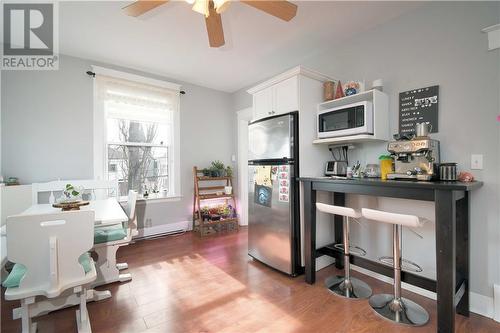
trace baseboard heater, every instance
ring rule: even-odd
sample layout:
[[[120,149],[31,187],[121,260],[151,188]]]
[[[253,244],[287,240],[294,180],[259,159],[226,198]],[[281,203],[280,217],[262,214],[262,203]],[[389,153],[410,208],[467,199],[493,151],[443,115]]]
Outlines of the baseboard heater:
[[[191,223],[188,221],[183,221],[181,222],[164,224],[156,226],[146,228],[138,229],[139,235],[133,238],[134,241],[139,240],[152,239],[185,232],[191,230]]]
[[[132,243],[136,241],[146,240],[150,240],[164,237],[173,235],[180,234],[187,232],[189,230],[179,230],[175,231],[163,233],[162,233],[146,236],[138,236],[133,238]]]

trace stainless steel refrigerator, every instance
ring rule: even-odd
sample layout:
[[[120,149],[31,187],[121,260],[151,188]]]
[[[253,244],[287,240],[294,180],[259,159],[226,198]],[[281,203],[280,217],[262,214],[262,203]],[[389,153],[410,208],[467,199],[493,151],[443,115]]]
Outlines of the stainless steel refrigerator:
[[[249,180],[248,213],[249,222],[248,229],[248,250],[251,257],[267,265],[285,273],[294,276],[301,273],[300,256],[300,233],[298,184],[294,181],[298,174],[298,111],[253,121],[249,125]]]

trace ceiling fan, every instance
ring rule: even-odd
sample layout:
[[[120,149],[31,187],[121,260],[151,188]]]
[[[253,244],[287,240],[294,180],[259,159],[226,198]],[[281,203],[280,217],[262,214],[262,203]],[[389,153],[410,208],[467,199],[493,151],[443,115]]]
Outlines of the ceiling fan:
[[[225,43],[221,17],[221,13],[226,10],[233,0],[184,0],[191,5],[193,10],[204,15],[209,41],[210,47],[222,47]],[[247,1],[241,0],[239,1],[281,19],[285,21],[290,21],[296,14],[297,10],[297,6],[290,2],[283,0],[266,1],[264,0],[257,0]],[[135,17],[139,16],[159,6],[169,2],[169,0],[138,0],[122,9],[127,15]]]

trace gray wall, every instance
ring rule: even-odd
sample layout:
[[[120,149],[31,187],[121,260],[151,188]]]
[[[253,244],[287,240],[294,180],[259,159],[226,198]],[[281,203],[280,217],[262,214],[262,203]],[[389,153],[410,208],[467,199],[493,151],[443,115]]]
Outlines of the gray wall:
[[[246,92],[246,89],[242,89],[232,94],[232,97],[233,109],[237,111],[247,108],[252,106],[253,101],[252,100],[252,96]]]
[[[492,283],[500,283],[498,250],[499,224],[499,183],[498,164],[500,160],[499,141],[499,124],[494,120],[499,113],[499,73],[500,59],[499,50],[487,52],[487,37],[480,29],[500,22],[498,2],[478,3],[430,3],[401,17],[355,37],[348,42],[333,46],[329,49],[305,60],[301,64],[342,80],[351,79],[366,80],[369,84],[373,79],[382,78],[385,83],[384,91],[390,96],[390,126],[393,133],[397,132],[398,107],[397,102],[398,93],[405,90],[439,84],[440,88],[440,132],[433,137],[441,141],[442,160],[458,162],[462,170],[470,169],[470,154],[475,153],[484,154],[484,171],[474,170],[476,178],[484,181],[486,186],[472,195],[471,230],[471,290],[486,296],[493,296]],[[422,242],[415,238],[411,242],[416,246],[406,245],[406,255],[424,265],[430,276],[435,275],[434,241],[432,223],[423,230],[425,238]],[[433,206],[413,202],[379,200],[378,206],[387,209],[411,211],[433,219]],[[358,147],[351,155],[351,160],[359,159],[362,163],[377,162],[377,157],[386,150],[384,144],[372,144]],[[362,230],[353,230],[353,240],[375,250],[379,241],[389,240],[386,234],[374,239]],[[233,106],[241,108],[251,105],[251,98],[242,90],[233,95]],[[366,198],[349,198],[353,204],[360,203],[377,204]],[[373,235],[375,231],[365,226]]]
[[[226,93],[146,73],[72,57],[62,56],[59,71],[6,71],[2,73],[1,84],[1,117],[2,171],[4,176],[17,176],[23,184],[58,179],[86,179],[93,177],[93,88],[92,79],[84,73],[91,69],[91,65],[98,65],[149,77],[171,81],[181,84],[187,94],[181,96],[180,120],[181,124],[181,189],[183,197],[180,201],[164,203],[148,203],[147,208],[141,208],[139,213],[150,219],[152,226],[190,220],[193,190],[192,169],[194,165],[201,167],[207,166],[213,160],[218,159],[229,165],[231,156],[236,151],[234,126],[236,117],[233,111],[231,95]]]

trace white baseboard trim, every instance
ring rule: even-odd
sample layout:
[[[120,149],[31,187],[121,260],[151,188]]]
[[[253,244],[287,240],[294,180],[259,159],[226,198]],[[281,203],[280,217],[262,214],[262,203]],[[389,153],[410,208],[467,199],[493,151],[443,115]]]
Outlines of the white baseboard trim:
[[[500,285],[496,284],[494,284],[494,314],[493,319],[498,322],[500,322]]]
[[[335,259],[329,256],[325,255],[316,258],[316,271],[318,271],[328,266],[332,265],[335,261]]]
[[[469,303],[470,311],[472,312],[486,317],[495,319],[497,321],[494,317],[496,309],[494,305],[494,300],[493,298],[478,294],[473,292],[469,292]],[[402,288],[409,291],[431,299],[436,301],[437,297],[436,293],[427,290],[402,282]],[[369,276],[386,283],[393,284],[393,279],[388,277],[365,269],[351,264],[351,269],[359,272],[365,275]],[[498,293],[500,294],[500,286],[498,286]],[[498,311],[500,312],[500,303]],[[497,298],[499,300],[500,295]]]
[[[192,223],[189,221],[182,221],[180,222],[164,224],[156,226],[140,229],[138,229],[138,234],[135,238],[142,238],[151,237],[179,232],[188,231],[192,229]]]
[[[473,292],[469,292],[469,303],[470,311],[475,313],[489,318],[493,318],[494,314],[494,303],[493,298],[482,295]]]
[[[404,289],[426,297],[436,301],[437,298],[436,293],[427,290],[402,282],[402,289]],[[379,274],[351,264],[351,269],[359,272],[363,274],[374,278],[392,285],[393,283],[393,279],[383,275]]]

